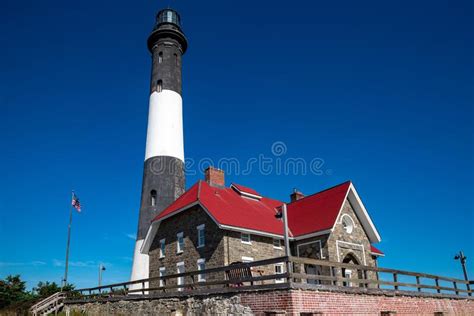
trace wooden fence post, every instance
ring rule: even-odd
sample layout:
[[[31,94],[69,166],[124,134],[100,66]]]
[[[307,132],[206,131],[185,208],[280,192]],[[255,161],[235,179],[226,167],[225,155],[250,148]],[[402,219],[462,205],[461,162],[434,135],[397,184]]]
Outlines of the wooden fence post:
[[[457,284],[454,280],[453,283],[456,295],[459,295],[459,291],[457,291],[458,287],[457,289]]]

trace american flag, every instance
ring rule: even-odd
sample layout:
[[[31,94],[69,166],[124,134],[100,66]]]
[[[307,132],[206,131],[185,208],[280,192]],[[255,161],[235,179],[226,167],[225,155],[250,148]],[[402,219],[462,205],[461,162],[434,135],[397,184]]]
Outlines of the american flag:
[[[71,205],[79,212],[81,212],[81,205],[79,199],[74,192],[73,195]]]

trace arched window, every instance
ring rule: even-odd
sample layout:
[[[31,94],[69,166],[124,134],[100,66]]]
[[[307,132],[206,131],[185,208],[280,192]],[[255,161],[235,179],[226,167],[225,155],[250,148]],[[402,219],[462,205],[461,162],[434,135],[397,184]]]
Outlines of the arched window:
[[[158,57],[158,62],[161,63],[163,62],[163,52],[159,52]]]
[[[158,80],[157,83],[156,91],[158,92],[162,92],[162,80]]]
[[[178,56],[175,52],[174,56],[175,60],[175,64],[178,65]]]
[[[157,194],[156,190],[152,190],[150,193],[150,202],[151,206],[156,206],[157,198]]]

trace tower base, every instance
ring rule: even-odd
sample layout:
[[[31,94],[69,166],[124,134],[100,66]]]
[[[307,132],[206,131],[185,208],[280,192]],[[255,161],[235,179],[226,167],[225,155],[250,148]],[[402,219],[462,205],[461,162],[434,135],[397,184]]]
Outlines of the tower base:
[[[142,254],[140,251],[144,241],[144,238],[136,241],[135,245],[133,261],[132,270],[130,281],[134,281],[144,279],[149,279],[149,256],[146,254]],[[138,283],[130,285],[129,289],[132,290],[138,289],[142,289],[143,285],[142,283]],[[145,288],[149,287],[148,286],[148,282],[145,282]],[[136,294],[141,294],[140,292],[136,292]]]

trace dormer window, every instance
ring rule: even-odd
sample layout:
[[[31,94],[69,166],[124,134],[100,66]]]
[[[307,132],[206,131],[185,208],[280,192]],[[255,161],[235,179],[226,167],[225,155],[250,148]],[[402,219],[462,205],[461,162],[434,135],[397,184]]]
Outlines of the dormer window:
[[[346,233],[351,234],[354,228],[354,223],[352,219],[349,215],[345,214],[344,214],[341,221],[342,225],[343,228]]]
[[[241,196],[245,198],[246,198],[259,201],[263,198],[262,197],[259,193],[254,190],[250,188],[249,188],[239,185],[231,183],[231,188],[235,191]]]

